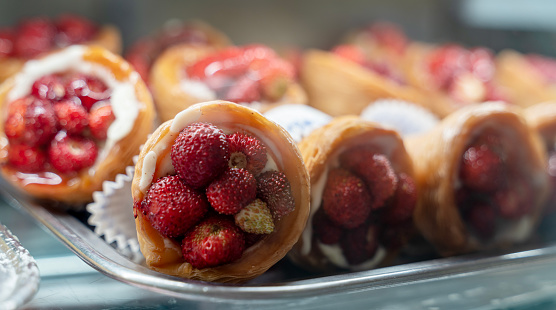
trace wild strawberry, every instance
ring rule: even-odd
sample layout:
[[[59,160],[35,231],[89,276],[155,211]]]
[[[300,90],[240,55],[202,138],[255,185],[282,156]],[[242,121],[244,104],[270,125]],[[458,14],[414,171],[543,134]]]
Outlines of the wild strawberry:
[[[341,166],[359,176],[366,184],[372,200],[371,207],[374,211],[384,206],[386,201],[394,195],[398,182],[397,176],[389,160],[385,155],[377,153],[372,147],[365,146],[356,147],[343,153],[340,157],[340,162]]]
[[[469,52],[461,46],[451,44],[439,47],[432,51],[428,57],[428,63],[427,63],[429,72],[437,88],[447,90],[455,77],[464,72],[469,72],[471,69],[471,64],[469,58]]]
[[[412,238],[416,234],[414,225],[412,220],[405,220],[407,221],[396,223],[390,223],[386,225],[379,230],[378,235],[379,243],[387,249],[398,249],[408,243]]]
[[[24,21],[17,26],[17,34],[14,41],[14,52],[17,56],[25,58],[32,58],[49,51],[52,49],[54,42],[54,38],[56,33],[56,29],[52,23],[47,18],[35,18]]]
[[[470,207],[466,214],[467,221],[475,233],[481,238],[487,240],[494,236],[496,224],[496,213],[494,209],[490,204],[483,202],[478,202]]]
[[[179,177],[175,176],[168,176],[158,179],[149,189],[145,201],[144,211],[152,226],[163,235],[171,238],[175,238],[183,236],[192,227],[201,220],[208,210],[208,203],[203,194],[184,184]]]
[[[334,54],[340,56],[340,57],[353,62],[362,66],[367,64],[366,56],[362,50],[357,46],[353,45],[349,45],[340,45],[335,47],[330,51]]]
[[[323,208],[319,208],[315,214],[312,221],[313,228],[314,234],[319,241],[324,244],[337,244],[339,241],[343,231],[342,228],[330,220],[326,215]]]
[[[99,101],[107,100],[110,96],[110,93],[107,86],[103,82],[98,79],[94,77],[87,76],[80,74],[75,74],[67,78],[66,89],[67,97],[76,97],[80,100],[82,105],[89,111],[93,105]]]
[[[5,125],[5,133],[10,142],[16,142],[26,144],[32,146],[36,146],[44,144],[48,142],[56,132],[57,119],[51,103],[47,101],[28,96],[28,97],[17,100],[11,103],[9,108],[8,115]]]
[[[235,225],[231,219],[221,216],[209,217],[187,232],[182,242],[182,251],[184,259],[195,268],[199,269],[216,266],[235,261],[241,257],[245,248],[245,240],[244,233]]]
[[[547,81],[547,82],[552,83],[556,82],[556,60],[545,56],[534,54],[530,54],[526,56],[526,59],[530,65],[542,75]]]
[[[62,78],[60,76],[53,74],[50,75],[47,75],[40,78],[33,83],[31,90],[31,94],[36,97],[42,99],[46,99],[56,101],[58,101],[65,97],[65,89]]]
[[[97,31],[97,26],[90,21],[82,17],[74,15],[66,14],[59,17],[56,22],[56,26],[58,31],[56,39],[58,46],[63,47],[74,44],[82,43],[91,40],[94,35]]]
[[[508,219],[517,219],[527,214],[532,210],[534,202],[534,194],[532,186],[526,180],[520,179],[515,179],[511,185],[506,188],[498,190],[494,195],[494,205],[500,215],[501,216]]]
[[[245,248],[248,248],[252,246],[264,238],[265,235],[263,234],[245,233],[244,232],[245,242]]]
[[[241,56],[243,53],[242,49],[235,47],[229,47],[219,52],[209,55],[190,66],[186,69],[188,77],[200,79],[202,80],[215,74],[220,74],[230,76],[236,76],[242,74],[248,67],[249,63],[245,63]]]
[[[76,103],[70,100],[65,100],[54,105],[54,110],[61,128],[70,134],[78,134],[82,132],[87,126],[89,122],[89,116],[87,112],[82,105]]]
[[[489,192],[495,190],[505,183],[506,175],[506,167],[501,157],[487,144],[481,144],[479,145],[474,145],[468,148],[463,155],[459,173],[462,183],[466,186],[477,191]]]
[[[21,98],[9,103],[8,108],[6,120],[4,124],[4,131],[9,141],[13,143],[23,140],[23,138],[26,132],[26,120],[25,116],[26,114],[27,108],[33,99],[29,97],[24,97],[26,98]]]
[[[258,175],[264,168],[267,162],[266,148],[259,140],[245,133],[237,132],[227,136],[228,140],[230,154],[229,167],[244,168],[254,175]]]
[[[230,101],[237,103],[249,103],[260,100],[261,96],[259,89],[260,85],[260,81],[255,79],[250,76],[246,75],[239,78],[228,90],[224,96],[224,99]]]
[[[101,105],[96,105],[92,108],[88,117],[88,122],[91,134],[95,139],[101,140],[105,140],[107,137],[107,133],[108,129],[112,123],[115,119],[112,108],[110,104],[99,104]]]
[[[266,204],[261,199],[256,199],[243,208],[234,216],[236,225],[244,231],[244,232],[256,234],[271,234],[274,230],[274,225],[272,215]]]
[[[400,54],[404,52],[408,44],[408,40],[406,36],[400,28],[393,24],[384,22],[372,24],[368,29],[368,31],[376,42],[380,45],[387,47],[392,50]]]
[[[65,173],[77,172],[94,164],[98,153],[98,149],[96,145],[92,140],[78,136],[68,136],[65,131],[60,131],[53,139],[48,150],[48,158],[51,165],[60,172]]]
[[[340,247],[342,248],[342,252],[347,261],[351,265],[358,265],[372,258],[375,254],[378,248],[378,229],[374,226],[362,225],[357,228],[345,231],[340,240]]]
[[[0,29],[0,59],[2,58],[11,56],[13,53],[13,51],[15,36],[12,30],[10,29]]]
[[[326,214],[333,222],[342,227],[350,229],[358,226],[365,222],[371,211],[370,205],[371,203],[371,198],[363,181],[353,174],[346,170],[338,168],[330,171],[325,185],[322,200],[322,206]]]
[[[206,195],[211,206],[217,211],[222,214],[232,215],[237,213],[244,207],[255,199],[257,190],[255,178],[246,169],[230,168],[210,183],[206,190]]]
[[[384,220],[390,223],[399,223],[411,219],[417,202],[417,191],[415,183],[411,177],[404,173],[399,173],[398,178],[399,182],[391,204],[387,206],[384,215]]]
[[[44,167],[46,163],[46,155],[44,151],[38,147],[30,146],[22,144],[10,144],[8,150],[8,163],[13,167],[19,171],[24,172],[37,172],[44,171]]]
[[[257,176],[257,196],[265,202],[271,211],[275,219],[279,219],[284,216],[285,216],[295,209],[295,202],[293,197],[290,183],[284,173],[276,171],[266,171]]]
[[[252,62],[250,66],[251,70],[255,71],[260,80],[260,92],[265,99],[271,101],[276,101],[283,97],[287,90],[289,85],[291,84],[295,76],[295,70],[292,64],[278,57],[262,59],[257,59]]]
[[[173,166],[179,176],[183,179],[185,183],[196,188],[204,187],[219,175],[227,168],[229,159],[229,146],[226,136],[223,131],[211,124],[205,123],[194,123],[182,130],[171,148],[171,158]]]

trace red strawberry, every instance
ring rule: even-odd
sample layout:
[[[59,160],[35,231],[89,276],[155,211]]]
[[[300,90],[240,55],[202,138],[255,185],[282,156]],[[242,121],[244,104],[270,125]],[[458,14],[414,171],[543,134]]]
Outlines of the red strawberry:
[[[52,49],[54,42],[54,38],[56,33],[56,29],[52,23],[52,22],[45,18],[36,18],[24,21],[18,25],[17,32],[14,42],[14,52],[17,56],[25,58],[32,58],[49,51]]]
[[[94,164],[98,153],[98,149],[95,143],[91,140],[83,137],[75,136],[68,136],[65,131],[60,131],[53,139],[48,150],[48,157],[49,161],[54,168],[63,173],[77,172]]]
[[[384,215],[384,220],[390,223],[400,223],[411,219],[417,202],[417,191],[415,183],[411,177],[404,173],[400,173],[398,177],[399,182],[391,204],[386,209]]]
[[[26,114],[27,108],[33,100],[31,97],[24,97],[26,98],[21,98],[9,103],[8,108],[6,120],[4,124],[4,131],[7,137],[10,142],[17,142],[22,140],[26,132],[26,120],[25,116]]]
[[[408,243],[415,234],[416,234],[412,219],[406,221],[397,223],[388,223],[388,225],[381,228],[379,232],[379,243],[387,249],[398,249]]]
[[[66,85],[66,89],[67,97],[76,97],[80,99],[82,105],[88,110],[92,109],[91,108],[96,102],[106,100],[110,97],[110,93],[107,86],[103,82],[96,78],[87,76],[80,74],[74,74],[68,78]]]
[[[325,186],[322,199],[322,206],[326,214],[333,222],[342,227],[350,229],[359,226],[365,222],[371,211],[370,205],[371,203],[371,198],[363,181],[348,171],[340,168],[330,170]]]
[[[182,242],[182,251],[184,259],[195,268],[199,269],[216,266],[235,261],[241,257],[245,248],[245,239],[244,234],[229,218],[221,216],[217,216],[207,218],[192,229],[186,234]]]
[[[96,105],[92,108],[88,117],[88,121],[91,134],[95,139],[101,140],[105,140],[107,137],[107,133],[108,129],[112,123],[115,119],[112,109],[111,104],[99,104],[100,105]]]
[[[58,32],[56,39],[58,46],[63,47],[74,44],[82,43],[91,40],[97,31],[97,26],[90,21],[82,17],[68,14],[60,16],[56,22],[56,25]]]
[[[295,74],[295,70],[292,64],[278,57],[262,59],[257,59],[252,62],[250,66],[250,69],[257,73],[260,80],[260,92],[264,98],[270,101],[276,101],[283,97],[286,92],[288,87],[293,81]]]
[[[535,198],[532,186],[526,180],[520,179],[514,179],[512,184],[506,188],[498,190],[494,195],[494,205],[501,217],[511,219],[517,219],[527,214],[532,210]]]
[[[245,133],[237,132],[227,136],[228,140],[230,154],[229,167],[244,168],[248,170],[251,174],[256,175],[262,171],[267,162],[266,148],[259,140]]]
[[[190,66],[186,69],[188,77],[200,79],[202,80],[217,73],[230,76],[236,76],[243,73],[248,66],[248,63],[244,63],[241,57],[243,53],[242,49],[235,47],[230,47],[215,53],[209,55]]]
[[[89,122],[89,116],[87,112],[83,106],[74,102],[70,100],[65,100],[54,105],[54,110],[56,115],[58,119],[58,122],[62,129],[66,130],[67,133],[72,134],[78,134],[82,132],[87,126]]]
[[[467,220],[469,224],[473,229],[478,236],[483,239],[489,239],[493,237],[495,232],[496,220],[496,212],[490,204],[483,202],[478,202],[470,207],[466,215]]]
[[[255,199],[257,190],[255,178],[246,169],[230,168],[209,184],[206,190],[206,195],[211,206],[217,211],[222,214],[232,215],[237,213],[244,207]]]
[[[376,42],[381,45],[387,47],[396,52],[400,54],[404,52],[408,44],[408,40],[406,36],[400,28],[393,24],[385,22],[379,22],[371,25],[368,29],[368,31]]]
[[[171,148],[171,157],[173,166],[179,176],[183,179],[185,183],[196,188],[204,187],[224,171],[228,167],[229,153],[229,146],[226,136],[223,131],[211,124],[205,123],[194,123],[182,130]]]
[[[347,261],[351,265],[358,265],[372,258],[375,254],[378,248],[378,232],[375,226],[362,225],[356,228],[347,231],[341,236],[340,245],[342,249],[342,252]]]
[[[155,229],[165,236],[175,238],[183,236],[192,227],[201,220],[208,210],[208,203],[203,194],[184,184],[178,176],[169,176],[158,179],[149,189],[145,201],[146,203],[142,212],[146,212],[147,217]]]
[[[275,219],[278,219],[292,212],[295,208],[295,203],[290,184],[284,173],[276,171],[266,171],[257,176],[257,196],[266,202]]]
[[[324,212],[323,208],[319,208],[315,214],[312,222],[314,234],[318,240],[324,244],[337,244],[339,241],[343,231],[342,228],[337,225],[328,218]]]
[[[0,29],[0,60],[1,58],[10,57],[13,53],[13,51],[15,36],[12,30],[10,29]]]
[[[345,44],[347,45],[340,45],[335,47],[330,51],[333,53],[347,60],[349,60],[353,62],[363,66],[367,64],[366,56],[365,55],[362,50],[358,46]]]
[[[432,51],[428,57],[428,70],[437,88],[447,90],[455,77],[464,72],[469,72],[471,69],[471,65],[468,51],[462,47],[454,44],[450,44],[439,47]]]
[[[6,135],[11,142],[17,142],[33,146],[41,145],[49,142],[52,137],[56,132],[57,121],[53,106],[50,102],[29,96],[18,100],[11,103],[5,125],[5,129]]]
[[[61,100],[65,95],[65,87],[62,79],[59,75],[51,74],[42,77],[35,81],[32,86],[31,90],[31,94],[36,97],[41,99],[45,99],[57,101]]]
[[[159,52],[159,48],[153,40],[144,39],[138,41],[130,48],[128,53],[126,54],[125,58],[135,69],[139,73],[143,80],[147,82],[150,68],[156,56]]]
[[[30,146],[22,144],[10,144],[8,150],[8,163],[12,166],[19,171],[24,172],[37,172],[44,171],[44,167],[46,163],[46,156],[45,152],[41,149],[37,147]]]
[[[501,157],[487,144],[481,144],[470,147],[464,152],[459,173],[462,183],[466,186],[477,191],[487,192],[494,191],[504,184],[506,176],[506,170],[505,165]]]
[[[260,81],[255,79],[250,76],[246,75],[239,78],[228,90],[224,96],[224,100],[231,101],[237,103],[249,103],[260,100],[261,96],[259,89],[260,85]]]
[[[536,70],[550,83],[556,82],[556,60],[545,56],[533,54],[526,55],[526,59],[531,66]]]

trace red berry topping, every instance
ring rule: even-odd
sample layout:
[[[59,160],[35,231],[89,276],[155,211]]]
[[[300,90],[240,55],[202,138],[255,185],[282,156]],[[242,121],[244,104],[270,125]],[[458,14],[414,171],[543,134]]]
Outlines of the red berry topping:
[[[260,81],[247,75],[238,79],[229,89],[224,96],[224,99],[230,101],[237,103],[249,103],[260,100],[261,96],[259,89],[260,85]]]
[[[211,124],[205,123],[195,123],[190,125],[180,132],[171,149],[171,157],[173,166],[179,176],[183,179],[185,183],[196,188],[204,187],[224,171],[228,167],[229,153],[229,148],[227,138],[223,131]]]
[[[267,171],[260,174],[257,178],[257,196],[267,203],[267,205],[271,211],[275,219],[278,219],[288,214],[295,209],[295,203],[290,184],[284,173],[276,171]]]
[[[389,48],[394,51],[400,54],[404,52],[408,44],[408,40],[406,36],[400,28],[393,24],[384,22],[372,24],[368,29],[368,31],[377,43],[384,46]]]
[[[517,219],[529,213],[533,207],[535,198],[532,186],[526,180],[520,179],[513,179],[514,183],[506,188],[497,191],[494,195],[494,204],[500,216],[510,219]]]
[[[17,142],[33,146],[41,145],[49,142],[52,137],[56,132],[57,119],[51,103],[47,101],[31,97],[27,97],[15,101],[10,104],[8,115],[5,125],[5,132],[10,142]]]
[[[378,232],[375,226],[362,225],[354,229],[344,232],[340,241],[340,245],[342,249],[342,252],[347,261],[351,265],[358,265],[372,258],[375,254],[378,248]]]
[[[526,56],[526,58],[530,65],[542,75],[547,81],[547,82],[552,83],[556,82],[556,60],[542,55],[531,54]]]
[[[50,100],[57,101],[61,100],[66,95],[64,83],[61,77],[57,75],[51,74],[52,75],[47,75],[40,78],[33,83],[31,90],[31,94],[37,98]]]
[[[57,21],[56,20],[56,25],[58,32],[56,39],[58,46],[63,47],[74,44],[85,42],[91,40],[94,35],[97,31],[97,26],[90,21],[84,18],[78,16],[66,14],[59,17]]]
[[[54,105],[54,110],[61,128],[70,134],[78,134],[82,132],[87,126],[89,122],[89,116],[87,112],[82,105],[76,103],[70,100],[65,100]]]
[[[206,194],[211,206],[217,211],[222,214],[232,215],[237,213],[244,207],[256,198],[257,187],[255,178],[246,169],[230,168],[208,185],[206,190]]]
[[[368,217],[371,211],[370,205],[371,199],[369,194],[363,181],[348,171],[340,168],[330,170],[327,179],[322,198],[322,206],[327,216],[336,224],[349,229],[354,228],[364,223]]]
[[[92,166],[95,162],[98,152],[97,146],[92,140],[78,136],[68,136],[65,131],[60,131],[53,139],[48,150],[48,157],[49,161],[54,168],[63,173],[77,172],[85,168]]]
[[[82,105],[88,110],[98,101],[107,100],[110,96],[108,88],[103,82],[96,78],[87,76],[80,74],[74,74],[73,76],[69,77],[66,86],[66,92],[68,97],[76,97],[80,99]]]
[[[492,79],[495,73],[495,66],[493,53],[488,49],[479,47],[469,50],[469,60],[471,68],[471,72],[480,80],[484,82],[489,81]]]
[[[321,207],[315,214],[312,221],[315,236],[321,243],[326,244],[337,244],[341,237],[343,231],[341,227],[337,225],[328,218]]]
[[[88,117],[88,122],[91,134],[95,139],[101,140],[105,140],[107,137],[107,133],[108,129],[112,123],[115,119],[112,109],[111,104],[103,104],[101,105],[96,105],[92,108],[90,113]]]
[[[360,65],[366,65],[367,61],[365,56],[362,50],[358,46],[345,44],[347,45],[340,45],[335,47],[330,51],[333,53],[343,58],[351,61]]]
[[[230,154],[229,167],[244,168],[248,170],[251,174],[256,175],[262,171],[267,162],[266,147],[257,139],[244,133],[237,132],[228,136],[228,141]]]
[[[204,220],[186,234],[182,242],[182,251],[184,259],[195,268],[199,269],[216,266],[235,261],[241,257],[245,248],[245,240],[244,233],[234,223],[231,219],[221,216],[215,216]]]
[[[14,52],[17,56],[25,58],[32,58],[46,52],[50,51],[53,46],[56,33],[56,28],[48,19],[42,18],[36,18],[24,21],[18,26],[14,44]]]
[[[483,202],[478,202],[471,206],[468,211],[466,217],[469,224],[477,235],[481,238],[487,240],[493,237],[495,232],[496,222],[496,213],[494,209],[490,204]]]
[[[250,66],[250,69],[257,73],[260,80],[260,91],[262,96],[266,99],[272,101],[276,101],[283,97],[295,76],[295,69],[292,64],[285,60],[277,57],[262,59],[258,59],[252,62]]]
[[[428,67],[430,74],[434,81],[437,88],[442,89],[448,89],[456,76],[471,70],[471,65],[469,61],[468,53],[469,52],[462,47],[457,45],[445,45],[432,51],[429,56]]]
[[[13,54],[13,50],[15,37],[14,33],[11,30],[7,29],[0,29],[0,58],[8,57],[12,55]]]
[[[154,228],[163,235],[172,238],[182,237],[186,232],[203,218],[208,209],[208,203],[203,194],[197,191],[183,183],[178,176],[167,176],[156,181],[149,189],[146,198],[145,209],[147,217]]]
[[[391,204],[385,208],[384,220],[391,223],[400,223],[411,219],[417,202],[417,191],[415,183],[413,179],[405,173],[401,173],[398,177],[399,182]]]
[[[39,172],[44,170],[44,166],[46,162],[46,156],[45,152],[41,149],[37,147],[30,146],[22,144],[10,144],[8,151],[8,161],[10,165],[19,171],[24,172]]]
[[[469,147],[463,155],[463,157],[459,173],[462,183],[466,186],[472,189],[485,192],[494,191],[504,184],[506,173],[505,165],[501,157],[487,144],[482,144]]]

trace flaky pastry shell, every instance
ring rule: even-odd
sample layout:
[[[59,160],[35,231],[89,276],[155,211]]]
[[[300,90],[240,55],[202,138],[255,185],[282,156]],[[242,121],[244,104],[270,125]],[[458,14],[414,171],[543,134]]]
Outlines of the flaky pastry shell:
[[[174,241],[163,236],[155,229],[141,212],[137,212],[136,225],[139,243],[147,264],[152,269],[167,274],[196,280],[238,283],[257,277],[285,256],[298,239],[304,229],[309,212],[309,180],[297,147],[291,137],[283,128],[268,120],[255,110],[226,101],[213,101],[194,105],[179,113],[175,118],[164,123],[153,133],[142,149],[137,163],[132,185],[132,195],[135,201],[141,201],[145,196],[151,183],[173,171],[169,158],[170,147],[182,129],[195,122],[209,122],[218,127],[230,130],[243,130],[253,135],[266,145],[267,149],[275,161],[278,167],[286,176],[290,183],[295,203],[295,210],[276,222],[274,232],[245,250],[241,258],[231,263],[211,268],[195,269],[182,258],[181,247]],[[153,154],[158,154],[152,159]]]
[[[314,131],[299,143],[299,147],[308,172],[311,184],[311,211],[308,223],[302,236],[289,254],[289,258],[298,265],[306,269],[319,272],[330,272],[340,269],[325,256],[316,244],[316,240],[312,233],[312,219],[319,207],[327,174],[330,168],[338,167],[338,156],[344,151],[356,146],[367,145],[376,147],[378,153],[382,153],[389,159],[397,175],[402,172],[413,177],[413,164],[405,149],[403,141],[396,131],[383,127],[376,123],[365,121],[356,116],[349,115],[335,118],[328,124]],[[375,265],[384,264],[391,260],[395,253],[387,253],[381,261]]]
[[[160,119],[164,121],[171,119],[178,113],[184,109],[196,103],[202,102],[208,100],[183,89],[180,82],[186,78],[185,68],[195,63],[200,59],[216,51],[215,47],[183,44],[169,48],[157,58],[151,70],[149,78],[151,88]],[[260,104],[253,104],[253,108],[263,113],[277,106],[284,104],[305,104],[307,100],[305,93],[301,87],[296,83],[291,83],[282,98],[275,102],[262,101]]]
[[[2,117],[0,124],[0,155],[1,173],[6,180],[32,197],[69,203],[80,203],[92,200],[92,192],[102,190],[102,183],[106,180],[112,180],[117,174],[125,172],[125,167],[132,164],[132,157],[138,153],[140,145],[143,144],[151,130],[155,115],[154,107],[151,96],[144,83],[130,65],[120,57],[101,47],[95,46],[72,46],[66,49],[83,49],[82,60],[106,68],[116,81],[132,83],[138,104],[138,112],[131,129],[127,135],[116,142],[103,158],[97,158],[97,162],[91,167],[84,169],[74,176],[45,177],[37,175],[29,176],[25,174],[21,175],[18,171],[6,165],[8,158],[8,141],[4,132],[4,124],[6,116],[6,110],[9,103],[8,97],[10,92],[17,83],[18,73],[5,81],[0,87],[0,109]],[[119,104],[111,101],[112,106]],[[50,56],[55,54],[48,54],[45,58]],[[32,61],[40,62],[40,59]]]
[[[418,229],[436,248],[442,255],[446,256],[493,248],[499,248],[523,241],[530,235],[536,224],[546,197],[548,188],[547,175],[545,171],[546,156],[541,140],[537,133],[528,126],[520,109],[500,103],[487,103],[478,105],[470,105],[455,112],[444,119],[435,128],[421,135],[408,137],[405,141],[408,152],[413,160],[415,168],[415,179],[421,192],[414,215],[414,219]],[[456,202],[455,192],[459,179],[459,167],[464,153],[470,142],[481,135],[484,130],[493,130],[501,136],[502,143],[507,153],[504,155],[514,159],[509,165],[519,170],[521,177],[526,178],[533,188],[534,194],[533,208],[530,214],[530,225],[523,232],[522,237],[512,241],[508,238],[496,239],[487,243],[481,242],[472,237],[463,220]]]

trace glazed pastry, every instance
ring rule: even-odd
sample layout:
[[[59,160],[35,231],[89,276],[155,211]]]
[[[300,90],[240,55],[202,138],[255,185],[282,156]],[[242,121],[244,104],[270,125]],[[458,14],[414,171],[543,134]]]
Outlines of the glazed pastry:
[[[32,197],[71,203],[79,203],[92,200],[92,192],[101,190],[103,181],[114,178],[116,174],[123,172],[126,166],[132,164],[132,158],[151,131],[154,114],[152,99],[139,75],[120,57],[100,47],[75,45],[35,60],[28,61],[17,74],[4,82],[0,89],[0,110],[2,117],[0,124],[0,163],[3,177],[15,186]]]
[[[523,55],[517,52],[509,50],[501,51],[496,60],[497,69],[496,80],[500,85],[505,87],[512,102],[523,107],[527,107],[539,103],[547,101],[556,100],[556,60],[548,57],[533,54]]]
[[[0,29],[0,83],[20,70],[26,60],[34,58],[57,49],[66,47],[70,45],[77,44],[99,45],[115,53],[120,53],[122,44],[119,30],[113,26],[109,25],[99,26],[81,17],[72,15],[61,15],[55,20],[39,17],[22,21],[16,27]]]
[[[216,52],[212,47],[184,45],[179,45],[169,49],[160,56],[153,66],[150,77],[152,91],[161,119],[166,120],[173,118],[178,112],[195,103],[209,100],[222,99],[242,104],[263,112],[279,105],[287,103],[296,104],[304,104],[306,100],[304,92],[294,79],[294,69],[291,64],[278,57],[272,49],[261,45],[251,45],[243,47],[230,47]]]
[[[424,236],[445,256],[508,246],[527,240],[534,229],[546,198],[548,186],[548,178],[545,170],[546,158],[542,143],[537,133],[528,126],[518,110],[502,103],[487,103],[479,105],[471,105],[451,114],[429,132],[406,139],[406,147],[414,162],[417,185],[421,191],[415,214],[415,223]]]
[[[247,281],[263,273],[284,256],[298,239],[305,225],[309,211],[309,190],[308,177],[298,149],[287,132],[252,109],[226,101],[213,101],[193,105],[159,127],[147,141],[139,156],[132,185],[132,192],[139,244],[148,266],[157,271],[171,275],[197,280],[238,283]],[[206,227],[213,227],[212,232],[218,231],[218,235],[209,233]]]
[[[412,235],[414,229],[412,215],[417,199],[417,189],[413,180],[413,165],[405,150],[402,140],[395,131],[381,127],[377,124],[364,121],[354,116],[343,116],[334,119],[328,124],[315,130],[299,144],[300,148],[311,182],[311,211],[308,223],[302,236],[289,255],[293,262],[309,270],[324,272],[343,270],[364,270],[389,263],[399,249]]]
[[[162,53],[168,48],[174,45],[181,44],[190,44],[196,46],[203,46],[212,47],[218,49],[230,45],[230,42],[226,35],[206,24],[198,21],[192,22],[181,22],[173,21],[167,23],[164,27],[151,36],[145,37],[140,39],[131,46],[125,55],[125,59],[132,64],[144,80],[148,83],[149,73],[154,62],[158,57]]]

